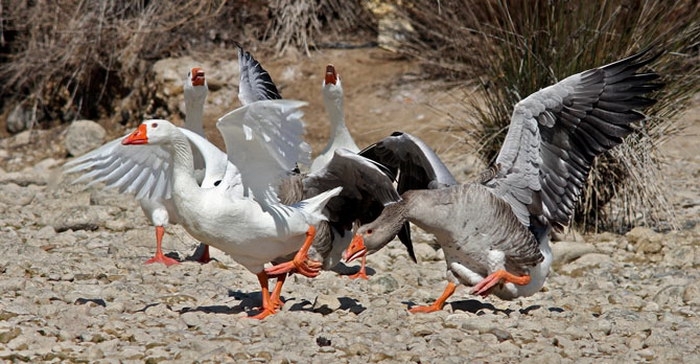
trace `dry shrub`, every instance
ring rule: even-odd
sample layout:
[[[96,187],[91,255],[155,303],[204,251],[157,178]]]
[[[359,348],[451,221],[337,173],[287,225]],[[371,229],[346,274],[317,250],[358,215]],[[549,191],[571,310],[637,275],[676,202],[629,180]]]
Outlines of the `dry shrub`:
[[[327,43],[336,41],[339,37],[345,40],[376,35],[376,22],[371,12],[362,4],[366,1],[360,0],[270,0],[269,4],[272,15],[271,20],[264,37],[273,47],[277,53],[284,53],[289,49],[303,49],[308,55],[310,48],[328,46],[338,46],[339,44]]]
[[[37,124],[44,128],[82,118],[125,123],[138,121],[146,115],[157,116],[168,107],[155,94],[151,66],[159,59],[220,47],[233,49],[234,41],[249,46],[259,42],[271,43],[279,53],[290,47],[306,48],[320,40],[340,34],[355,34],[372,31],[372,16],[358,0],[343,2],[339,0],[262,1],[248,0],[208,0],[138,1],[112,0],[95,1],[71,0],[9,2],[0,0],[0,106],[3,116],[0,120],[0,134],[8,127],[2,124],[13,111],[20,110],[22,125],[11,125],[10,132],[17,132]]]
[[[246,1],[227,2],[223,0],[131,1],[109,0],[99,1],[57,0],[51,1],[13,2],[11,7],[4,0],[0,12],[2,26],[0,36],[0,75],[2,99],[5,115],[18,104],[31,115],[30,124],[42,123],[44,127],[81,118],[99,119],[112,116],[117,110],[122,112],[116,117],[122,122],[138,119],[151,108],[152,97],[150,66],[158,59],[181,54],[193,47],[220,36],[215,29],[225,27],[239,30],[230,24],[230,19],[221,19],[225,5],[245,14],[245,10],[259,5],[244,7]],[[126,96],[129,106],[121,101]],[[120,106],[128,106],[124,111]]]
[[[667,52],[649,67],[660,74],[667,87],[653,96],[660,101],[646,112],[650,117],[638,131],[628,137],[623,145],[602,156],[595,163],[575,215],[575,223],[587,230],[606,228],[620,231],[635,225],[646,224],[658,227],[674,221],[673,211],[666,197],[657,146],[680,129],[673,118],[687,106],[690,98],[700,90],[700,67],[698,45],[700,40],[699,5],[693,0],[678,1],[610,0],[600,2],[492,0],[474,2],[468,5],[461,1],[446,1],[421,0],[414,2],[399,2],[402,16],[411,21],[415,31],[406,41],[402,51],[425,60],[434,76],[466,79],[478,74],[477,91],[470,94],[465,105],[473,120],[460,121],[469,135],[468,139],[487,163],[493,161],[507,132],[513,105],[526,96],[569,75],[622,58],[653,43]]]

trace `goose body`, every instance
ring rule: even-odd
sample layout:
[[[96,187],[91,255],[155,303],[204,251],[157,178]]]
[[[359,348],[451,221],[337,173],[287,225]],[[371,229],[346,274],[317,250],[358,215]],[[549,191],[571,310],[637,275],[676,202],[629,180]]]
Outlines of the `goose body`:
[[[315,233],[315,225],[326,218],[322,211],[330,199],[341,191],[342,187],[330,189],[292,205],[281,204],[276,193],[276,186],[298,162],[309,161],[310,147],[300,139],[303,132],[300,107],[305,103],[287,100],[256,101],[219,118],[217,127],[225,138],[228,158],[237,168],[233,171],[228,170],[220,182],[212,187],[201,187],[195,178],[193,153],[187,137],[181,130],[165,120],[148,120],[121,142],[128,147],[158,146],[166,150],[172,159],[172,172],[164,176],[172,182],[172,200],[180,216],[183,227],[194,237],[225,252],[242,265],[258,275],[263,291],[263,310],[256,318],[263,318],[275,312],[278,304],[271,301],[267,285],[268,276],[263,268],[266,263],[277,257],[299,251],[301,246],[309,246]],[[290,267],[279,275],[276,290],[280,289],[287,272],[293,270],[308,276],[316,276],[318,268],[296,258]],[[240,177],[242,193],[237,182]]]
[[[161,148],[145,147],[127,148],[121,144],[123,137],[112,141],[84,155],[65,164],[66,173],[90,171],[75,181],[92,180],[92,183],[105,182],[106,186],[116,188],[123,192],[138,192],[136,196],[145,215],[155,227],[156,235],[156,252],[153,258],[146,260],[146,264],[158,262],[168,265],[177,264],[177,260],[164,255],[162,251],[162,240],[165,230],[169,223],[178,223],[179,216],[170,197],[170,186],[167,180],[158,178],[145,169],[140,169],[140,166],[147,166],[156,161],[163,163],[162,170],[168,170],[171,165],[167,152]],[[227,169],[228,161],[225,154],[206,140],[204,136],[202,117],[204,105],[208,91],[204,71],[200,68],[194,67],[189,71],[184,83],[185,112],[185,127],[182,131],[194,149],[194,163],[199,183],[205,187],[211,187],[224,176]],[[228,167],[232,172],[236,167]]]
[[[386,206],[378,219],[359,228],[345,256],[349,260],[359,257],[366,251],[383,245],[404,221],[410,221],[435,236],[445,254],[448,284],[443,294],[431,305],[414,307],[411,312],[428,312],[440,310],[459,284],[473,286],[472,292],[481,295],[492,293],[504,299],[533,295],[544,285],[552,260],[548,234],[552,229],[561,230],[568,224],[584,183],[595,157],[622,142],[623,137],[634,131],[632,123],[643,120],[645,116],[638,110],[655,103],[644,95],[660,88],[663,84],[653,83],[658,74],[637,72],[655,59],[644,51],[616,62],[576,74],[529,96],[515,106],[508,133],[494,165],[475,182],[457,184],[436,155],[415,137],[398,132],[369,148],[365,153],[391,168],[400,169],[403,181],[399,182],[402,201]]]

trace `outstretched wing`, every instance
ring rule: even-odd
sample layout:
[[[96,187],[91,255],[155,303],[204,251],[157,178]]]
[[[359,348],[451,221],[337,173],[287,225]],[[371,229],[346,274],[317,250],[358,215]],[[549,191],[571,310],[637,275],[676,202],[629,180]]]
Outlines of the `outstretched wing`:
[[[639,109],[652,105],[656,101],[642,96],[663,87],[663,84],[652,82],[659,77],[656,73],[637,73],[639,69],[653,61],[659,55],[651,56],[645,51],[613,63],[576,74],[530,95],[515,106],[507,136],[496,160],[494,177],[485,183],[498,196],[508,202],[521,222],[529,227],[531,215],[543,215],[558,231],[568,224],[583,185],[595,157],[621,143],[634,129],[632,123],[645,119]]]
[[[75,183],[89,182],[87,186],[103,182],[106,188],[115,188],[121,193],[133,193],[138,198],[170,198],[172,186],[172,156],[160,146],[154,145],[122,146],[121,142],[124,137],[120,137],[86,154],[68,162],[63,167],[65,173],[84,173],[72,182]]]
[[[238,98],[243,105],[249,104],[256,101],[282,99],[278,90],[270,75],[253,56],[239,45],[238,48],[238,57],[240,74]]]
[[[115,188],[121,193],[133,193],[137,199],[150,198],[158,198],[167,199],[171,198],[172,180],[172,155],[160,145],[135,145],[125,146],[120,143],[124,137],[120,137],[86,154],[68,162],[64,166],[64,173],[84,173],[72,183],[89,182],[87,186],[103,182],[106,188]],[[211,187],[224,176],[227,170],[228,160],[226,154],[204,138],[193,132],[183,128],[179,128],[186,136],[194,148],[204,157],[205,169],[205,174],[202,187]]]
[[[278,202],[274,189],[283,177],[295,168],[298,163],[308,164],[310,160],[311,148],[303,139],[303,113],[300,108],[306,104],[305,102],[289,100],[270,100],[253,102],[237,109],[221,117],[217,123],[217,127],[221,133],[225,142],[228,158],[239,170],[246,195],[252,195],[263,206]]]
[[[405,132],[394,132],[392,135],[362,150],[359,154],[387,166],[395,174],[399,171],[398,189],[399,193],[414,189],[431,189],[440,188],[458,184],[454,177],[433,150],[417,137]]]

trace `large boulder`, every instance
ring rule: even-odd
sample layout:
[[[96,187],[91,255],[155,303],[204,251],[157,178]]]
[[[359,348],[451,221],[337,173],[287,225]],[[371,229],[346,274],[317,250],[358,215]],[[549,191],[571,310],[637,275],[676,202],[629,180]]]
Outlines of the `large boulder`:
[[[64,141],[64,145],[69,154],[76,157],[84,154],[100,146],[104,143],[106,132],[104,128],[96,122],[89,120],[78,120],[71,123],[67,129]]]

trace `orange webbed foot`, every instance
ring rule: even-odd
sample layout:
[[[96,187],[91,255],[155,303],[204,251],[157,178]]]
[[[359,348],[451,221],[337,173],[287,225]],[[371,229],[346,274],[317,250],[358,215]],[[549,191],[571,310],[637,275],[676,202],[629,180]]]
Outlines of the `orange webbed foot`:
[[[295,272],[310,278],[318,276],[322,267],[322,263],[320,262],[309,259],[308,252],[312,244],[315,234],[315,226],[310,226],[306,233],[306,239],[300,250],[297,252],[292,261],[287,262],[265,269],[265,272],[269,275],[278,275]]]
[[[407,310],[411,313],[429,313],[438,311],[442,310],[442,307],[439,307],[433,304],[434,305],[429,305],[415,306]]]
[[[168,257],[163,254],[162,247],[162,239],[165,233],[165,230],[163,226],[155,226],[156,240],[156,252],[153,258],[150,259],[143,263],[145,264],[162,263],[169,266],[181,263],[173,258]]]
[[[366,255],[365,257],[363,254],[360,268],[358,272],[354,274],[348,276],[349,279],[361,279],[368,280],[369,278],[367,274],[366,273]]]
[[[455,292],[456,288],[456,284],[449,282],[442,294],[432,305],[422,306],[416,306],[408,310],[413,313],[427,313],[439,311],[443,308],[445,303],[450,296]]]
[[[504,270],[499,270],[494,272],[485,278],[480,282],[474,286],[471,292],[473,294],[483,296],[487,296],[492,288],[496,286],[505,282],[510,282],[519,285],[527,285],[530,281],[531,277],[529,275],[517,276],[510,273]]]
[[[156,253],[156,255],[152,258],[151,258],[144,262],[144,264],[148,264],[159,263],[165,264],[167,266],[175,265],[180,263],[178,260],[165,256],[161,251],[160,254]]]

